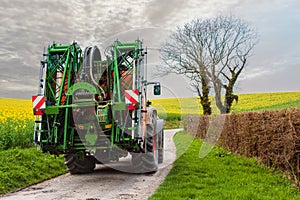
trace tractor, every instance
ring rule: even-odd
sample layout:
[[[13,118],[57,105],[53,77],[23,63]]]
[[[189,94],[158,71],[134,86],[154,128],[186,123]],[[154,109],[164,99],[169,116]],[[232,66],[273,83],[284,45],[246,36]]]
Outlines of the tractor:
[[[97,46],[88,46],[83,51],[76,41],[69,45],[64,45],[52,43],[43,54],[43,58],[40,65],[38,95],[32,96],[33,112],[36,118],[34,128],[34,143],[44,152],[56,155],[63,155],[68,171],[72,174],[79,174],[92,172],[98,164],[105,164],[118,161],[126,156],[131,161],[127,171],[134,173],[150,173],[158,170],[158,164],[163,163],[164,143],[163,120],[158,117],[157,110],[151,106],[151,102],[147,98],[147,87],[153,86],[154,95],[160,95],[161,87],[159,82],[150,82],[146,81],[147,74],[146,63],[147,51],[143,48],[140,39],[133,42],[124,42],[116,41],[105,49],[103,56]]]

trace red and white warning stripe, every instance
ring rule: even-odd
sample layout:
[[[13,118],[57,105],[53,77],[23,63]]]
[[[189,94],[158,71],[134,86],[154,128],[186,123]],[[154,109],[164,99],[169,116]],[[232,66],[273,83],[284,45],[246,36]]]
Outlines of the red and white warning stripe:
[[[137,89],[135,90],[125,90],[125,103],[128,104],[133,104],[138,103],[139,99],[138,101],[138,91]]]
[[[45,97],[43,96],[32,96],[32,101],[34,113],[36,115],[40,115],[42,114],[41,110],[46,108],[46,106]]]

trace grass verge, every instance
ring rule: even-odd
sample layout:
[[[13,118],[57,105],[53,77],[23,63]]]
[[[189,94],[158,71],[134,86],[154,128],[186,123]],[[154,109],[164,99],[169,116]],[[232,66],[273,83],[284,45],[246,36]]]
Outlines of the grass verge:
[[[269,168],[260,164],[254,159],[235,155],[218,147],[214,147],[210,153],[205,158],[199,159],[199,150],[202,144],[199,140],[195,139],[187,149],[187,145],[191,142],[191,137],[183,132],[179,132],[173,137],[177,148],[177,156],[180,156],[174,163],[173,167],[165,180],[156,191],[149,199],[218,199],[295,199],[300,199],[300,193],[299,189],[292,187],[290,181],[284,178],[281,172]]]
[[[23,149],[12,149],[0,151],[0,195],[10,191],[13,191],[19,188],[43,181],[50,178],[66,173],[66,169],[62,157],[54,157],[53,155],[45,154],[35,148]]]
[[[181,125],[182,121],[180,120],[165,120],[164,123],[164,129],[176,129],[181,127]]]

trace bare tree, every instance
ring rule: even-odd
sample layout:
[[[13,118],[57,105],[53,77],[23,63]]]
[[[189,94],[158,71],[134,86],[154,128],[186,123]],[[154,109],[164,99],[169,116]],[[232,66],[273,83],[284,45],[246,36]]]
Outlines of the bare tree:
[[[195,88],[198,93],[203,110],[203,114],[211,114],[211,103],[209,97],[210,87],[210,81],[206,69],[210,62],[205,55],[207,52],[204,48],[203,42],[207,36],[207,33],[203,30],[196,30],[199,28],[203,29],[205,27],[195,27],[198,25],[192,22],[193,23],[186,24],[183,28],[179,28],[171,34],[168,41],[162,45],[161,50],[162,61],[163,60],[167,67],[162,69],[164,72],[169,73],[183,74],[191,80],[191,85]]]
[[[211,103],[209,99],[210,92],[215,93],[216,104],[221,113],[229,113],[234,100],[238,101],[238,96],[234,94],[234,87],[239,76],[245,67],[247,59],[251,54],[253,48],[258,41],[257,33],[246,21],[232,17],[219,17],[210,19],[196,19],[186,24],[181,28],[179,28],[171,34],[169,39],[161,46],[161,55],[162,59],[166,65],[164,69],[168,74],[169,72],[186,75],[191,80],[191,84],[195,87],[200,97],[200,102],[203,108],[205,114],[211,114]],[[222,96],[225,92],[224,100],[222,102]]]

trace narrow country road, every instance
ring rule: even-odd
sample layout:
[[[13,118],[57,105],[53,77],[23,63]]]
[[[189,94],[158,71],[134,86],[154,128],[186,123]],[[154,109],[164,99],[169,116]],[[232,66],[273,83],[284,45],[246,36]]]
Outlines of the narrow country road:
[[[83,175],[74,175],[66,174],[20,190],[16,192],[10,193],[0,197],[1,200],[49,200],[90,200],[133,199],[147,199],[157,188],[161,184],[168,173],[169,172],[176,157],[176,150],[173,141],[173,136],[178,130],[165,130],[165,144],[164,160],[163,164],[159,165],[159,170],[153,174],[131,174],[119,171],[102,165],[98,165],[94,173]],[[131,159],[124,159],[114,165],[121,165],[128,166]]]

